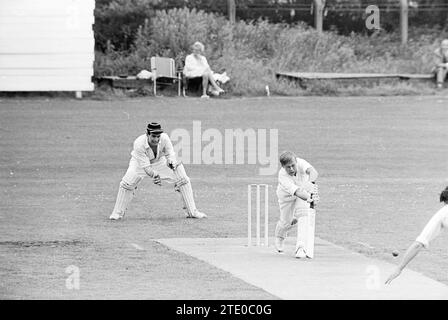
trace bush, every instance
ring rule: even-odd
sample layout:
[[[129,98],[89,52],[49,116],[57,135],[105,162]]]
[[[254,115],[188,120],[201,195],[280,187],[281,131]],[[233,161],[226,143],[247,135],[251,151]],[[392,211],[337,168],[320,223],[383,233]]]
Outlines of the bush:
[[[156,55],[170,57],[174,58],[178,64],[182,64],[185,57],[190,51],[191,45],[196,41],[201,41],[206,47],[206,55],[211,62],[220,57],[226,40],[228,38],[230,30],[228,26],[228,21],[223,17],[201,11],[185,9],[174,9],[166,11],[157,11],[155,15],[150,22],[146,21],[145,25],[139,28],[133,48],[141,57],[148,57]]]
[[[341,36],[334,32],[325,32],[319,35],[314,29],[302,24],[294,25],[274,24],[261,20],[248,22],[240,21],[232,25],[222,16],[184,8],[165,11],[157,11],[151,20],[147,20],[137,30],[133,44],[128,52],[118,52],[111,45],[104,54],[97,53],[95,64],[95,75],[116,74],[137,74],[140,70],[149,68],[148,63],[149,57],[156,55],[175,58],[177,65],[182,66],[184,58],[190,51],[190,45],[196,41],[202,41],[206,48],[206,55],[213,70],[218,71],[226,70],[231,79],[227,89],[235,95],[265,95],[266,85],[270,87],[272,94],[292,95],[309,94],[333,94],[354,91],[355,86],[348,90],[346,85],[337,82],[312,84],[305,90],[298,85],[276,80],[275,73],[279,71],[308,72],[317,72],[414,73],[429,73],[433,66],[433,52],[438,45],[441,38],[447,37],[447,31],[436,29],[410,29],[410,43],[405,47],[401,46],[398,33],[382,33],[369,36],[353,34],[349,36]],[[400,92],[412,92],[412,84],[401,86]],[[387,84],[388,88],[394,85]]]
[[[159,2],[156,0],[114,0],[110,1],[99,1],[96,6],[95,11],[95,23],[94,27],[95,35],[95,45],[97,50],[104,51],[111,45],[121,51],[129,49],[135,39],[136,32],[139,26],[143,24],[146,19],[154,14],[153,7]]]

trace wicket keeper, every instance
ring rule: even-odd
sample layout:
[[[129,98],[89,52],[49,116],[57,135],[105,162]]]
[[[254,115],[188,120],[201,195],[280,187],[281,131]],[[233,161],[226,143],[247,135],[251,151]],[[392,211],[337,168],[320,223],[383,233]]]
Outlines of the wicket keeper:
[[[197,210],[194,199],[190,180],[186,173],[182,163],[177,163],[173,145],[168,135],[163,130],[159,123],[153,122],[148,124],[146,134],[141,135],[134,141],[129,166],[119,185],[118,193],[114,209],[109,218],[112,220],[118,220],[123,219],[129,205],[134,196],[135,191],[138,185],[144,178],[148,176],[153,179],[154,184],[161,185],[163,180],[174,184],[174,190],[180,193],[184,204],[183,209],[186,210],[186,216],[190,218],[205,218],[207,215]]]
[[[311,201],[317,203],[319,199],[317,185],[313,183],[318,178],[318,173],[314,167],[305,160],[297,157],[292,151],[286,151],[281,154],[279,159],[282,167],[279,171],[278,176],[278,185],[276,193],[277,194],[280,211],[280,218],[276,226],[275,233],[275,246],[277,251],[281,253],[284,249],[284,241],[288,233],[298,222],[297,214],[301,208],[309,208]],[[303,248],[297,245],[295,257],[299,258],[303,258],[307,256]]]

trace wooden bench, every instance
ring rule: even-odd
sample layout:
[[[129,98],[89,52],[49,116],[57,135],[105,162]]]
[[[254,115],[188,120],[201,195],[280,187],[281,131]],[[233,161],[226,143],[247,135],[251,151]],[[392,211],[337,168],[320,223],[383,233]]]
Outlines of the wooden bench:
[[[135,76],[102,76],[100,77],[94,77],[94,81],[99,85],[107,85],[112,88],[133,89],[147,88],[152,90],[156,96],[156,92],[154,86],[155,85],[152,79],[140,79]],[[173,84],[173,79],[165,79],[162,77],[159,79],[157,79],[157,85],[169,83],[169,84]],[[180,97],[181,84],[179,81],[178,90],[178,94]]]
[[[99,77],[94,77],[94,81],[100,85],[105,84],[113,88],[135,89],[139,88],[148,87],[152,87],[154,82],[150,79],[139,79],[134,76],[103,76]]]
[[[394,74],[372,73],[327,73],[305,72],[276,72],[276,79],[282,79],[294,80],[298,81],[301,87],[306,88],[306,81],[319,80],[363,80],[368,79],[372,80],[377,79],[377,80],[384,79],[412,80],[430,80],[435,78],[435,74]]]

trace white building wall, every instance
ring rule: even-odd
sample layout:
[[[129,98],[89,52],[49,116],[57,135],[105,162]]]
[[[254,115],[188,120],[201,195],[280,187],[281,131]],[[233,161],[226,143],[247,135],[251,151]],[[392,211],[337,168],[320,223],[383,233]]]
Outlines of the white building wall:
[[[92,82],[94,55],[94,36],[93,32],[95,0],[0,0],[0,91],[90,91],[95,88]]]

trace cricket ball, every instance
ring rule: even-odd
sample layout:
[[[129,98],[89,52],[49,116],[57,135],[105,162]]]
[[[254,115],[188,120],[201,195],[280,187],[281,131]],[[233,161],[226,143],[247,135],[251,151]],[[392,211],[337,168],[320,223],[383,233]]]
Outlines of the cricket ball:
[[[393,256],[396,257],[400,254],[399,253],[397,250],[394,250],[392,253]]]

